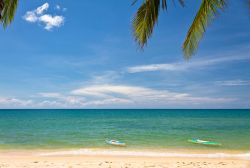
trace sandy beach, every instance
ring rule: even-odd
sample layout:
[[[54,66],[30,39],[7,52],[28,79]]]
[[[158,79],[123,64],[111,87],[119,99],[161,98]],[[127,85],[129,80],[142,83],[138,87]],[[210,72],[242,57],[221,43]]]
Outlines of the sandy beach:
[[[39,151],[35,150],[25,151],[15,151],[0,151],[0,168],[41,168],[45,167],[52,168],[59,168],[63,167],[68,168],[110,168],[250,168],[250,160],[235,158],[209,158],[201,157],[203,158],[191,157],[163,157],[141,156],[126,156],[104,155],[106,154],[98,155],[73,155],[65,154],[61,155],[57,155],[51,151],[52,155],[48,155],[48,151]]]

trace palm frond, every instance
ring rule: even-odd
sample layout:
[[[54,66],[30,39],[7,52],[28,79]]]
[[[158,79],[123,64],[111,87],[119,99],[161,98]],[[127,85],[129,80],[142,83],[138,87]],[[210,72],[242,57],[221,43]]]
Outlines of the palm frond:
[[[162,10],[167,10],[167,0],[143,0],[143,2],[139,9],[138,10],[134,18],[133,19],[133,32],[135,40],[139,45],[142,48],[146,45],[148,40],[151,36],[153,32],[154,27],[157,22],[160,9],[161,6]],[[178,0],[181,5],[184,6],[184,1],[186,0]],[[136,3],[139,0],[133,0],[133,1],[132,5]],[[173,0],[174,3],[175,0]]]
[[[147,42],[147,41],[150,37],[152,35],[153,29],[157,21],[160,8],[160,0],[145,0],[141,6],[138,10],[133,20],[133,31],[135,39],[138,43],[142,49]]]
[[[18,3],[18,0],[4,0],[4,7],[2,11],[2,16],[1,21],[4,27],[6,27],[13,21],[15,14]]]
[[[205,32],[208,25],[216,15],[217,14],[219,10],[224,8],[226,4],[225,0],[202,0],[202,2],[198,11],[195,17],[191,26],[190,27],[185,40],[183,44],[183,49],[184,55],[187,59],[191,57],[196,51],[198,47],[200,41],[202,37]]]
[[[2,18],[2,13],[4,6],[4,0],[0,0],[0,23]]]

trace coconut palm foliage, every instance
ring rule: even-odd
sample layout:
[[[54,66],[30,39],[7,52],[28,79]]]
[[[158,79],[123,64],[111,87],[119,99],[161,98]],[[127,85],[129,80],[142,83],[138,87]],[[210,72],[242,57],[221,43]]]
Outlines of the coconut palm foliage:
[[[196,51],[198,47],[199,43],[207,28],[209,24],[217,14],[221,10],[226,6],[226,0],[201,0],[200,8],[199,9],[188,31],[182,47],[185,58],[190,58]],[[133,20],[133,29],[134,37],[136,41],[142,49],[146,45],[148,40],[152,36],[153,30],[158,18],[161,8],[163,11],[167,9],[167,0],[142,0],[142,4],[139,8]],[[183,7],[186,0],[179,0],[179,2]],[[250,6],[250,0],[246,0],[249,6]],[[135,0],[136,3],[139,0]]]
[[[152,34],[153,32],[154,27],[158,19],[160,8],[163,10],[167,10],[167,0],[144,0],[143,3],[138,10],[135,17],[134,16],[133,23],[134,35],[135,39],[138,43],[141,48],[143,48]],[[183,5],[184,5],[184,1],[183,0],[179,0],[179,2]],[[137,2],[139,0],[135,0],[133,4]]]
[[[15,14],[18,3],[18,0],[0,0],[0,23],[5,27],[6,27],[13,21]]]
[[[192,55],[194,54],[198,47],[198,45],[202,37],[205,32],[208,25],[210,21],[214,18],[218,11],[219,10],[224,8],[226,3],[225,4],[225,0],[202,0],[202,2],[198,11],[190,27],[186,36],[186,38],[183,44],[183,49],[184,55],[188,58]]]

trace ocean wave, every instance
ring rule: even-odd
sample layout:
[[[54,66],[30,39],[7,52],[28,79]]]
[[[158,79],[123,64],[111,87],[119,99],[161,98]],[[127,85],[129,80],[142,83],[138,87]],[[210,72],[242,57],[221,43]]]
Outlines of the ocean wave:
[[[53,156],[72,155],[82,155],[95,156],[99,155],[108,156],[123,156],[152,157],[183,157],[188,158],[186,157],[193,158],[234,158],[246,160],[250,160],[250,152],[248,153],[240,153],[236,154],[228,153],[182,153],[164,152],[160,152],[140,151],[122,151],[106,150],[102,150],[84,149],[81,149],[77,150],[61,151],[53,152],[41,153],[38,155],[43,156]]]

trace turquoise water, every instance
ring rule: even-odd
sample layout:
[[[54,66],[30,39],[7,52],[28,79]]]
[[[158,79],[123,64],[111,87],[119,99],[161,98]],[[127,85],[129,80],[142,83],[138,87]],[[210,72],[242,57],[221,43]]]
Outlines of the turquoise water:
[[[127,149],[133,148],[143,149],[147,148],[160,149],[178,148],[195,149],[209,149],[209,147],[188,143],[187,140],[191,138],[197,138],[217,141],[223,144],[219,149],[244,150],[250,150],[250,110],[0,110],[0,149],[8,149],[59,148],[113,148],[104,143],[105,138],[111,138],[118,139],[127,143]]]

